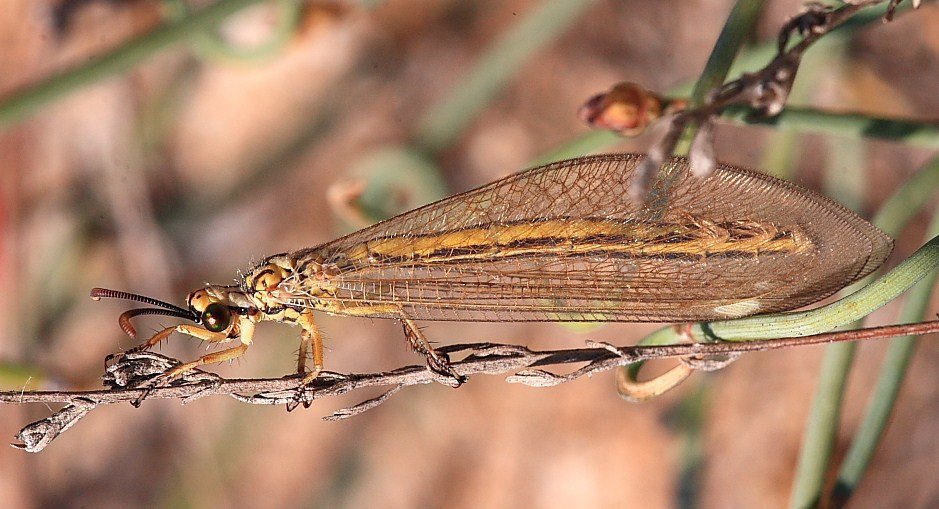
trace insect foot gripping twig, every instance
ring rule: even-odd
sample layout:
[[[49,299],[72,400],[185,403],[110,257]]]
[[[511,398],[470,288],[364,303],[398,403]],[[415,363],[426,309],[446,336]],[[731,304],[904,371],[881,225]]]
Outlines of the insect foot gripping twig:
[[[186,402],[196,399],[206,394],[206,390],[210,389],[220,384],[222,379],[217,375],[196,369],[186,372],[174,380],[170,380],[165,384],[160,383],[161,377],[181,364],[179,361],[151,352],[144,351],[124,354],[113,357],[114,363],[107,367],[103,379],[104,385],[113,390],[133,388],[143,389],[138,398],[131,401],[132,406],[138,407],[154,388],[164,385],[180,386],[189,385],[205,385],[205,389],[185,397],[182,401]]]
[[[466,380],[466,377],[456,372],[451,365],[449,357],[446,353],[434,349],[430,343],[413,320],[404,317],[401,321],[405,337],[412,348],[419,353],[425,356],[428,367],[435,373],[444,377],[447,381],[446,385],[456,388],[460,387]]]

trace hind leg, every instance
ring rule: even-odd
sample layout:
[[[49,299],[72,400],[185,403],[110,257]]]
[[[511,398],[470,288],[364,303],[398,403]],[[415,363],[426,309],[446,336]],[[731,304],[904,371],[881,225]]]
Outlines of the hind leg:
[[[414,321],[409,318],[402,317],[401,321],[406,338],[413,349],[424,356],[428,365],[432,371],[441,375],[449,377],[454,381],[456,388],[465,381],[465,377],[455,372],[450,363],[449,357],[446,354],[436,351],[420,330]]]

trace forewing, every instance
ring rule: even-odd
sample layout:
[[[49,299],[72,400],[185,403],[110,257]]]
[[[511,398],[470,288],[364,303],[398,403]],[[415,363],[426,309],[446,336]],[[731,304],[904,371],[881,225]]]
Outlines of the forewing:
[[[482,187],[403,214],[324,245],[297,253],[298,258],[315,257],[335,266],[333,299],[358,305],[387,304],[413,318],[432,320],[504,321],[677,321],[710,320],[792,309],[822,299],[877,268],[888,255],[893,244],[886,235],[844,207],[816,193],[756,172],[722,165],[706,180],[689,176],[682,158],[669,162],[671,179],[661,180],[652,191],[652,205],[636,205],[627,196],[640,155],[608,154],[559,162],[525,171]],[[752,247],[716,252],[678,248],[689,243],[685,232],[662,233],[662,225],[729,225],[763,224],[798,237],[802,249],[776,250]],[[366,315],[393,317],[387,306]],[[647,247],[632,249],[644,234]],[[294,295],[312,293],[294,287]],[[618,237],[608,231],[630,232]],[[611,239],[619,239],[619,246],[610,246]],[[608,233],[591,235],[592,228]]]

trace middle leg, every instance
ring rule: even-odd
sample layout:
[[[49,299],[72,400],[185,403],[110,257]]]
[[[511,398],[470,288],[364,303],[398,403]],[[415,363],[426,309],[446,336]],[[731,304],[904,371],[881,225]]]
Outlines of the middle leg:
[[[302,314],[298,322],[302,329],[297,364],[297,374],[304,375],[298,387],[294,401],[287,404],[288,412],[293,410],[301,401],[305,408],[309,408],[313,401],[304,398],[304,389],[316,379],[322,371],[324,366],[323,344],[322,335],[313,318],[312,313],[307,311]],[[313,369],[308,371],[307,363],[312,352]]]

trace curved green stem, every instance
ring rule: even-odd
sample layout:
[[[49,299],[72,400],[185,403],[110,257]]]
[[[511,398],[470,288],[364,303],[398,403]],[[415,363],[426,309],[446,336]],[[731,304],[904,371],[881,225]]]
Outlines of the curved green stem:
[[[751,31],[757,22],[764,3],[763,0],[738,0],[730,14],[714,46],[702,73],[694,85],[689,102],[689,107],[694,108],[704,105],[709,92],[721,86],[726,80],[734,61],[739,53],[745,38]],[[697,123],[691,123],[684,131],[682,138],[674,151],[674,155],[687,155],[692,140],[698,130]]]
[[[840,422],[840,407],[857,346],[851,343],[827,346],[825,353],[821,373],[812,404],[801,449],[790,506],[796,508],[816,506],[822,495]],[[939,159],[935,159],[900,187],[881,208],[872,221],[890,235],[896,237],[910,219],[931,199],[939,185]],[[851,286],[849,291],[863,286],[863,281]],[[864,325],[859,318],[852,327],[856,328]]]
[[[750,33],[757,21],[764,4],[763,0],[738,0],[730,14],[718,37],[701,74],[695,83],[691,93],[689,107],[698,107],[704,104],[708,93],[724,83],[741,48],[745,39]]]
[[[698,323],[691,326],[691,336],[714,341],[752,341],[812,335],[826,332],[860,319],[894,299],[939,267],[939,236],[936,236],[886,275],[861,289],[831,304],[807,311],[755,316],[734,320]],[[672,327],[658,330],[640,341],[640,345],[663,345],[675,343],[681,338]],[[639,368],[638,364],[629,366],[633,379]]]
[[[839,472],[837,481],[832,496],[834,506],[840,507],[844,505],[859,483],[885,431],[917,343],[917,338],[913,336],[904,336],[891,342],[884,360],[882,370],[868,404],[868,408]],[[912,289],[901,313],[900,323],[912,322],[922,319],[928,309],[934,285],[939,277],[939,272],[935,271]],[[939,209],[936,209],[930,229],[930,235],[939,235]]]
[[[708,337],[731,341],[743,341],[798,336],[827,331],[863,317],[901,293],[919,279],[927,274],[939,259],[939,239],[933,238],[930,242],[880,280],[865,286],[866,279],[849,287],[856,292],[841,300],[823,307],[803,312],[758,316],[728,321],[696,324],[692,328],[692,333],[699,338]],[[932,161],[900,187],[882,207],[874,222],[889,234],[895,236],[915,213],[934,196],[939,185],[939,158]],[[638,343],[642,345],[660,345],[671,344],[682,339],[671,326],[652,333]],[[642,364],[638,363],[628,367],[630,378],[635,380]]]
[[[826,332],[860,319],[894,299],[939,266],[939,236],[933,238],[889,273],[855,292],[835,302],[823,307],[806,311],[771,315],[761,315],[735,320],[696,324],[692,328],[692,333],[697,337],[728,341],[747,341],[787,337],[796,337]]]

